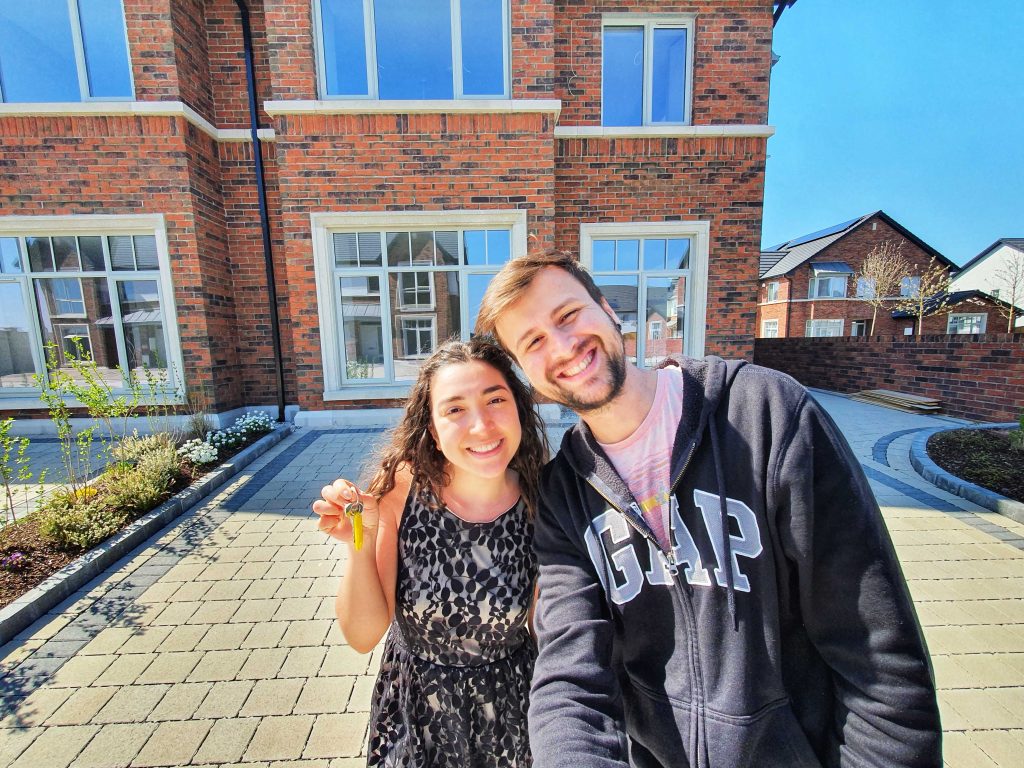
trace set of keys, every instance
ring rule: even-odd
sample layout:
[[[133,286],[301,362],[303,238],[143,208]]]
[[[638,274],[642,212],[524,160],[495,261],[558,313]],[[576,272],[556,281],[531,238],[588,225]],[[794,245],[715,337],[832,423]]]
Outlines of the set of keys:
[[[363,529],[362,522],[363,504],[358,501],[346,503],[343,512],[350,519],[353,529],[353,542],[356,552],[361,549],[363,542]]]

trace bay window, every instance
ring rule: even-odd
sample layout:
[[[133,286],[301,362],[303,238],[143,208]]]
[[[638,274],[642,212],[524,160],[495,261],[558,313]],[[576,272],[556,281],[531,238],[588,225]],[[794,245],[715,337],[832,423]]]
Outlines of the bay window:
[[[842,298],[846,297],[847,277],[845,274],[835,274],[823,273],[821,274],[816,274],[809,280],[809,298]]]
[[[8,102],[72,102],[101,99],[108,100],[132,99],[133,89],[122,0],[31,0],[27,2],[0,2],[0,100]]]
[[[338,97],[406,100],[441,100],[461,98],[507,98],[509,91],[509,0],[315,0],[317,51],[320,64],[320,92],[325,97]]]

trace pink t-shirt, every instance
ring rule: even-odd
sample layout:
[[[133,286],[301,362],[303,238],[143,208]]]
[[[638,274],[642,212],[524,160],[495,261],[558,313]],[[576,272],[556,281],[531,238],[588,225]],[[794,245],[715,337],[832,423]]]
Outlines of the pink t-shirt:
[[[658,370],[656,393],[651,409],[639,427],[628,438],[613,444],[600,443],[613,465],[639,503],[645,519],[662,547],[667,550],[672,547],[668,534],[670,475],[672,450],[683,407],[683,386],[681,370],[675,366]]]

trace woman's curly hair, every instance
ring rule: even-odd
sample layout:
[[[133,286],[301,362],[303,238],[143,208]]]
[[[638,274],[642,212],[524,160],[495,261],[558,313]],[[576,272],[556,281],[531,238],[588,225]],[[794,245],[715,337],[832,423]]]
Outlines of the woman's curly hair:
[[[450,481],[446,458],[436,446],[432,431],[431,385],[437,372],[448,365],[478,361],[489,365],[502,375],[512,394],[516,404],[522,431],[521,443],[509,466],[518,472],[521,492],[531,516],[536,513],[541,469],[548,459],[548,445],[543,423],[536,408],[530,389],[516,375],[510,357],[488,336],[477,336],[467,342],[452,339],[444,343],[425,361],[413,386],[401,421],[393,431],[390,442],[381,451],[380,467],[369,484],[368,492],[379,499],[394,488],[396,472],[404,465],[411,471],[414,488],[422,492],[427,503],[435,509],[440,507],[443,489]]]

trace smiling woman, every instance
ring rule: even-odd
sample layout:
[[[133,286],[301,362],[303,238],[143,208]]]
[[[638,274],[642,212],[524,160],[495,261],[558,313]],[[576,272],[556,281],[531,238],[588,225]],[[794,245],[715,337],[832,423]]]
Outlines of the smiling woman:
[[[540,471],[548,453],[543,430],[528,388],[515,376],[509,358],[490,340],[479,336],[467,342],[447,341],[422,364],[405,410],[366,494],[344,479],[323,489],[323,499],[314,503],[321,530],[350,546],[336,605],[339,624],[351,647],[367,653],[388,633],[372,705],[368,765],[443,764],[485,766],[527,766],[530,758],[526,727],[526,710],[535,649],[526,624],[535,591],[536,567],[532,549],[532,523]],[[362,547],[347,511],[359,503]]]

